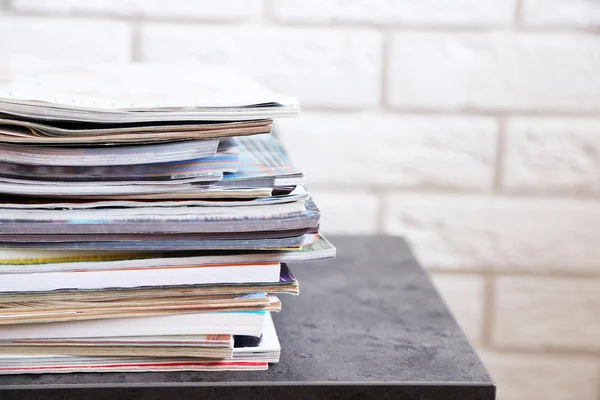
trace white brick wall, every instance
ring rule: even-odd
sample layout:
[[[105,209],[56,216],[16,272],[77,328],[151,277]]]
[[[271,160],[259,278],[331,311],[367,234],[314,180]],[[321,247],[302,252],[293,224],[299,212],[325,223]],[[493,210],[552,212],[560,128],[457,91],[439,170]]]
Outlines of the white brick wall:
[[[587,356],[569,355],[556,355],[522,354],[511,352],[504,353],[484,351],[479,353],[497,382],[497,400],[529,400],[533,399],[554,400],[597,400],[600,395],[600,385],[598,385],[598,377],[600,373],[600,363],[597,358]]]
[[[320,185],[341,185],[355,187],[357,181],[366,186],[452,189],[485,192],[490,192],[493,185],[498,124],[492,118],[474,117],[405,115],[401,116],[378,113],[328,113],[307,111],[300,118],[280,121],[280,128],[284,145],[293,151],[294,161],[306,172],[308,183]],[[333,157],[337,163],[331,162]]]
[[[593,0],[529,0],[524,3],[523,20],[527,25],[536,26],[579,27],[596,27],[600,26],[600,2]]]
[[[549,194],[600,194],[600,118],[516,118],[508,120],[505,150],[505,165],[503,177],[503,187],[508,191],[516,193]]]
[[[71,0],[12,0],[13,9],[24,12],[58,14],[78,14],[99,15],[121,17],[146,17],[162,19],[175,18],[186,19],[214,19],[227,21],[261,19],[263,7],[261,0],[221,0],[217,1],[207,0],[171,0],[167,1],[155,0],[91,0],[87,1]]]
[[[8,16],[0,19],[0,63],[8,61],[11,55],[19,53],[24,53],[50,59],[77,59],[81,58],[92,61],[105,61],[126,62],[131,59],[131,27],[122,22],[81,19],[82,20],[73,20],[62,18],[52,18],[42,19],[27,17],[14,17]]]
[[[270,87],[299,96],[305,112],[300,119],[282,121],[279,131],[295,162],[306,171],[310,187],[324,215],[322,225],[326,233],[363,234],[386,233],[408,237],[422,263],[432,271],[432,279],[466,333],[478,347],[499,384],[499,400],[600,400],[600,234],[600,0],[218,0],[121,0],[0,0],[0,64],[21,52],[52,59],[198,61],[211,64],[232,63]]]
[[[492,342],[503,347],[537,349],[551,348],[561,350],[575,350],[582,351],[591,350],[600,351],[600,278],[586,278],[524,277],[504,276],[496,279],[496,289],[497,299],[495,303]]]
[[[274,0],[272,3],[272,13],[275,18],[283,22],[324,23],[338,22],[371,23],[386,23],[389,19],[389,13],[390,9],[388,0],[376,0],[367,2],[363,1],[317,0],[296,1],[292,0]]]
[[[490,33],[400,32],[393,35],[389,57],[387,101],[393,108],[462,109],[493,111],[600,111],[600,41],[597,37],[585,34],[517,33],[496,32]]]
[[[378,217],[379,200],[376,195],[370,193],[346,190],[330,191],[326,189],[313,189],[311,185],[307,185],[322,214],[321,227],[324,232],[347,235],[363,235],[376,234],[378,229],[377,223]]]
[[[484,318],[485,288],[484,278],[482,276],[473,274],[462,274],[434,273],[431,277],[435,286],[465,333],[473,343],[480,344],[482,340],[482,327]]]
[[[276,18],[284,22],[343,23],[368,23],[405,26],[415,25],[464,26],[486,26],[507,25],[511,23],[514,15],[515,0],[481,0],[477,1],[463,0],[448,0],[444,1],[432,0],[373,0],[369,1],[359,0],[315,0],[305,1],[283,0],[273,0],[273,13]]]
[[[413,195],[397,194],[386,197],[386,214],[384,218],[384,228],[387,233],[405,236],[410,239],[420,259],[428,266],[447,269],[467,269],[492,268],[500,272],[510,271],[559,272],[584,272],[600,275],[600,236],[597,229],[600,224],[600,203],[594,200],[581,200],[468,196]]]
[[[321,106],[341,108],[374,107],[379,103],[381,90],[380,86],[382,65],[382,35],[374,30],[361,28],[342,29],[270,27],[247,25],[239,27],[207,26],[193,26],[166,24],[143,24],[140,34],[140,56],[142,60],[155,61],[197,60],[205,63],[218,64],[227,63],[232,64],[247,72],[265,84],[286,93],[294,93],[305,106]]]

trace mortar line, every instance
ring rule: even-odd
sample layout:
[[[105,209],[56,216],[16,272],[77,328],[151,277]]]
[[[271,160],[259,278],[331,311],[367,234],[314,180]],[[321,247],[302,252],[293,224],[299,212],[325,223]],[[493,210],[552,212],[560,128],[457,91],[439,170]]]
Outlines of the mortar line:
[[[130,23],[132,31],[130,43],[131,49],[131,61],[135,62],[142,61],[141,40],[141,25],[139,21],[135,21]]]
[[[600,367],[597,376],[597,387],[598,399],[596,400],[600,400]],[[597,358],[596,362],[600,365],[600,353]]]
[[[310,183],[313,189],[332,191],[345,191],[349,192],[356,191],[376,191],[385,190],[387,195],[397,195],[414,196],[418,195],[431,196],[444,196],[505,199],[520,199],[528,201],[547,201],[551,200],[590,203],[600,201],[600,193],[574,193],[546,192],[542,191],[535,193],[513,193],[509,192],[493,193],[491,191],[474,188],[445,187],[441,186],[437,187],[425,187],[423,186],[407,187],[400,185],[367,184],[357,187],[356,185],[332,182],[327,184],[323,183]]]
[[[44,18],[49,20],[54,19],[82,20],[85,21],[93,20],[102,21],[115,21],[132,23],[138,21],[142,21],[148,23],[193,26],[214,26],[231,27],[244,22],[260,22],[250,18],[230,19],[198,17],[197,18],[175,17],[136,16],[112,14],[109,12],[95,12],[77,11],[69,13],[57,13],[38,11],[24,11],[11,9],[10,13],[6,13],[2,16]]]
[[[524,27],[523,26],[522,22],[523,12],[523,0],[516,0],[515,3],[515,8],[513,18],[514,16],[514,26],[519,30]]]
[[[359,111],[401,116],[405,115],[410,116],[414,115],[437,116],[461,116],[466,117],[470,116],[487,117],[529,117],[534,118],[538,117],[557,118],[600,118],[600,109],[587,111],[575,110],[544,110],[526,109],[522,110],[510,109],[471,109],[417,108],[406,107],[398,108],[387,106],[377,108],[373,105],[366,105],[362,107],[346,107],[314,106],[309,104],[303,106],[303,111],[310,112],[324,112],[340,114],[350,114]]]
[[[498,117],[497,120],[498,131],[497,134],[497,138],[495,146],[496,158],[495,156],[494,171],[492,191],[496,194],[502,191],[502,188],[504,176],[504,168],[505,152],[506,148],[505,144],[507,139],[506,136],[506,117]]]
[[[491,347],[492,343],[494,325],[495,309],[495,299],[496,295],[495,284],[495,275],[488,273],[481,274],[483,278],[483,304],[481,305],[482,309],[481,334],[480,338],[482,346]]]
[[[381,57],[381,66],[380,73],[381,71],[380,84],[380,92],[379,107],[381,108],[385,107],[387,103],[388,93],[388,78],[389,64],[390,58],[389,54],[391,46],[391,32],[386,29],[381,31],[382,38]]]
[[[270,0],[264,0],[262,4],[262,15],[263,21],[269,25],[276,23],[277,21],[274,14],[273,9],[274,6],[272,1]]]
[[[485,346],[485,350],[497,353],[505,353],[523,355],[533,355],[559,357],[584,357],[592,359],[596,359],[600,358],[600,351],[587,349],[577,348],[572,349],[547,347],[539,348],[533,348],[515,347],[503,345],[495,345],[493,346]]]
[[[537,266],[535,270],[522,270],[507,268],[492,267],[486,268],[470,268],[452,269],[436,267],[427,267],[426,269],[432,273],[452,275],[454,276],[479,274],[484,276],[485,274],[496,277],[539,278],[562,279],[600,279],[600,263],[598,271],[590,270],[591,271],[552,270],[550,266]]]
[[[514,31],[514,27],[490,26],[478,26],[474,25],[464,26],[458,26],[427,24],[401,25],[390,26],[390,24],[380,23],[341,21],[325,22],[285,21],[266,19],[264,25],[279,27],[351,29],[374,29],[379,30],[388,29],[397,32],[405,32],[414,33],[434,31],[440,33],[510,33]],[[235,25],[246,22],[259,22],[252,18],[227,19],[216,17],[204,17],[200,16],[193,18],[166,16],[145,16],[141,18],[146,22],[185,25]],[[14,6],[9,8],[11,12],[4,15],[13,16],[82,19],[97,18],[106,18],[123,21],[131,21],[131,17],[104,12],[95,13],[90,11],[77,11],[67,14],[37,11],[14,10]],[[595,35],[600,35],[600,28],[588,27],[534,26],[519,26],[518,33],[553,33]],[[516,7],[515,16],[520,13]]]
[[[386,234],[385,223],[385,217],[387,213],[388,205],[388,199],[385,192],[375,192],[378,199],[378,208],[376,216],[376,228],[377,228],[376,232],[379,234]]]

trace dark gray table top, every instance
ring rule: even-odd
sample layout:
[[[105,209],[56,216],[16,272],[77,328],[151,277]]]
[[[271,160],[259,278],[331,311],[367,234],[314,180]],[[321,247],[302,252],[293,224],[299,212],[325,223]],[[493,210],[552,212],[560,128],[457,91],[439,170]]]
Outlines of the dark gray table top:
[[[494,384],[479,359],[403,240],[389,237],[331,237],[338,250],[337,259],[291,266],[300,283],[301,293],[299,297],[283,297],[283,311],[274,317],[282,348],[281,361],[267,371],[241,372],[114,373],[0,376],[0,399],[23,398],[107,398],[147,399],[158,398],[180,399],[197,397],[249,399],[283,395],[285,399],[316,398],[437,399],[494,399],[495,393]]]

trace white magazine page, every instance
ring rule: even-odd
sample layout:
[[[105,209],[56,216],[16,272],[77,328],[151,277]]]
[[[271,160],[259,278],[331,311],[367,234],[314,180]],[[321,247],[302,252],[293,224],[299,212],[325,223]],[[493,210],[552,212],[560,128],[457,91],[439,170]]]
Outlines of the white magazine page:
[[[278,94],[266,88],[229,66],[209,66],[193,63],[182,64],[148,63],[117,64],[111,63],[73,64],[66,62],[46,62],[30,57],[13,57],[8,70],[0,71],[0,101],[19,104],[46,102],[60,108],[115,111],[128,110],[185,109],[210,107],[240,107],[270,103],[297,106],[296,99]]]

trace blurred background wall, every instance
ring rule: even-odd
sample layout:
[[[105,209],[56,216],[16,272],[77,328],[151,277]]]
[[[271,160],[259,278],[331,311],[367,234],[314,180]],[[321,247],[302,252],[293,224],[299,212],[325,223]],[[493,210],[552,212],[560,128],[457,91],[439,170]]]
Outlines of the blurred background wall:
[[[600,0],[581,0],[161,0],[0,0],[0,63],[16,53],[28,53],[47,58],[127,62],[195,60],[210,64],[232,63],[270,87],[298,96],[304,109],[301,118],[280,123],[282,136],[296,164],[304,169],[324,215],[324,232],[351,234],[389,234],[406,236],[499,384],[500,400],[600,400]]]

